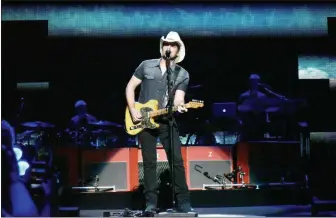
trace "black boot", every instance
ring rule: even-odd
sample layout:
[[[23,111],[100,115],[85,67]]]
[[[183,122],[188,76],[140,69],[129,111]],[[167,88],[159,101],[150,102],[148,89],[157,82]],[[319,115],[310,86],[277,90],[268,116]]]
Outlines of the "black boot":
[[[177,208],[177,212],[187,213],[190,212],[194,212],[194,211],[189,202],[185,202],[187,203],[181,203]]]

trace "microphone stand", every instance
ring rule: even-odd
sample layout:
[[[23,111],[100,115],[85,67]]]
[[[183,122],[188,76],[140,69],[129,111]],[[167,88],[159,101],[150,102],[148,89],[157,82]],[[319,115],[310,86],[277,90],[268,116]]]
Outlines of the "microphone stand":
[[[263,88],[269,93],[280,99],[282,101],[281,103],[281,108],[285,107],[283,106],[284,102],[283,101],[288,101],[289,99],[284,96],[277,93],[276,93],[268,88],[264,86]],[[287,134],[286,121],[283,124],[283,137],[286,137]],[[267,116],[269,116],[268,113]]]
[[[170,52],[167,52],[165,57],[166,63],[167,78],[168,92],[168,105],[167,103],[168,111],[169,129],[168,133],[169,137],[170,159],[171,176],[172,194],[172,209],[168,209],[166,212],[160,213],[159,213],[158,217],[196,217],[196,214],[180,213],[175,210],[176,206],[175,197],[176,190],[175,189],[175,178],[174,161],[175,163],[174,156],[174,150],[175,146],[174,141],[174,128],[174,124],[176,124],[175,119],[173,113],[174,102],[173,101],[173,95],[172,91],[173,91],[174,82],[172,78],[173,74],[173,73],[170,67],[171,60],[170,59]]]
[[[166,61],[167,78],[168,92],[168,110],[169,130],[168,134],[169,136],[169,146],[171,155],[170,160],[171,158],[171,165],[170,163],[171,171],[171,175],[172,195],[172,203],[173,209],[176,205],[175,204],[175,183],[174,158],[174,140],[173,131],[175,120],[173,113],[173,107],[174,105],[172,91],[174,83],[172,79],[172,71],[170,67],[171,60],[167,56]]]
[[[264,89],[265,90],[269,93],[282,100],[288,100],[285,96],[278,94],[266,87],[263,87]]]

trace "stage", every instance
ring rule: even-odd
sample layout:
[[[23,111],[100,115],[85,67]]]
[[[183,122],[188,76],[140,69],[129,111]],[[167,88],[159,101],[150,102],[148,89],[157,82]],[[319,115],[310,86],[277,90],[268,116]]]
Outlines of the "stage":
[[[198,217],[271,217],[311,217],[311,205],[276,205],[274,206],[261,206],[239,207],[218,207],[194,208],[197,213],[198,213]],[[80,217],[101,217],[103,213],[108,210],[88,210],[84,209],[80,211]],[[336,216],[336,212],[324,212],[318,215],[322,216],[331,217]],[[121,210],[111,210],[111,212],[117,212]]]
[[[194,190],[190,191],[191,203],[199,217],[293,217],[306,217],[313,216],[314,211],[320,216],[332,217],[336,215],[335,202],[324,201],[318,200],[310,195],[309,189],[301,188],[297,186],[289,186],[267,187],[260,186],[260,189],[242,189],[220,190]],[[71,192],[70,189],[64,189],[61,201],[62,208],[78,208],[80,217],[99,217],[108,212],[114,216],[118,216],[127,208],[133,211],[141,211],[144,207],[144,198],[140,191],[126,192],[105,192],[79,193]],[[162,204],[162,199],[167,199],[163,193],[159,199],[159,206],[164,212],[167,205]],[[70,215],[64,212],[64,217]]]
[[[310,199],[306,189],[299,189],[292,187],[279,187],[277,188],[273,188],[254,190],[245,189],[241,190],[196,190],[190,191],[191,204],[196,208],[215,207],[231,207],[254,206],[277,205],[287,205],[291,204],[302,205],[310,203]],[[144,197],[141,191],[125,192],[105,192],[80,193],[72,192],[69,190],[64,190],[60,200],[61,206],[77,206],[81,208],[89,210],[112,209],[128,208],[134,210],[140,210],[144,208]],[[167,206],[167,201],[161,201],[166,199],[169,194],[163,193],[159,195],[159,201],[158,203],[160,208],[170,207],[170,205]]]

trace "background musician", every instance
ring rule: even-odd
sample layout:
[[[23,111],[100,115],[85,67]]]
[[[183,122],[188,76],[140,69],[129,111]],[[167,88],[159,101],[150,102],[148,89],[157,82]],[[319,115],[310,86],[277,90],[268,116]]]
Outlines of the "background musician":
[[[93,116],[87,113],[87,104],[86,102],[82,100],[78,100],[75,104],[75,108],[76,114],[73,118],[72,116],[69,127],[66,131],[67,132],[68,132],[75,141],[75,144],[79,145],[81,144],[85,144],[89,143],[89,138],[90,136],[88,131],[89,127],[89,123],[92,123],[97,122],[97,119]]]
[[[135,107],[135,103],[134,98],[135,94],[135,90],[141,83],[141,89],[139,99],[139,103],[145,103],[151,99],[158,100],[161,109],[167,106],[168,97],[167,92],[168,88],[167,83],[166,61],[164,57],[168,49],[170,50],[172,77],[175,82],[173,89],[174,105],[178,107],[180,113],[187,111],[185,107],[181,106],[184,102],[189,80],[189,75],[187,71],[177,64],[183,60],[185,56],[185,47],[177,32],[169,32],[166,38],[162,37],[160,41],[160,47],[161,59],[144,60],[135,71],[126,88],[126,97],[128,105],[133,121],[137,122],[141,120],[141,113]],[[157,155],[156,148],[157,138],[158,136],[165,149],[168,159],[171,157],[170,152],[168,131],[169,127],[168,122],[161,120],[159,129],[153,130],[145,130],[140,133],[139,137],[141,144],[142,154],[144,166],[144,182],[146,202],[146,211],[156,211],[158,196],[157,192],[158,186],[156,171]],[[177,210],[181,212],[187,212],[192,211],[190,204],[188,187],[186,183],[185,172],[181,151],[181,144],[176,124],[173,131],[174,140],[174,159],[175,163],[172,164],[174,168],[176,197],[178,202],[178,206]]]
[[[256,74],[251,74],[249,78],[249,89],[245,92],[240,95],[238,100],[238,104],[239,122],[241,126],[241,130],[242,138],[250,140],[253,139],[258,139],[263,138],[266,121],[266,116],[263,103],[261,102],[267,97],[264,93],[259,91],[260,76]]]
[[[75,103],[75,108],[76,114],[75,116],[71,118],[70,127],[72,129],[78,129],[82,127],[86,127],[88,123],[95,122],[97,122],[97,119],[93,116],[87,113],[87,104],[85,101],[81,100],[80,100]]]

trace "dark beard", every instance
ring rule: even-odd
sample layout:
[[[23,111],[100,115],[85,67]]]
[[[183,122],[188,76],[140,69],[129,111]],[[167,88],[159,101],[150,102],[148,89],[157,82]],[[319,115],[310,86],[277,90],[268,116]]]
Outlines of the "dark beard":
[[[171,58],[170,57],[169,60],[174,61],[175,61],[175,59],[179,56],[176,55],[175,57]],[[164,56],[163,54],[162,57],[164,60],[168,60],[168,59],[168,58]]]

